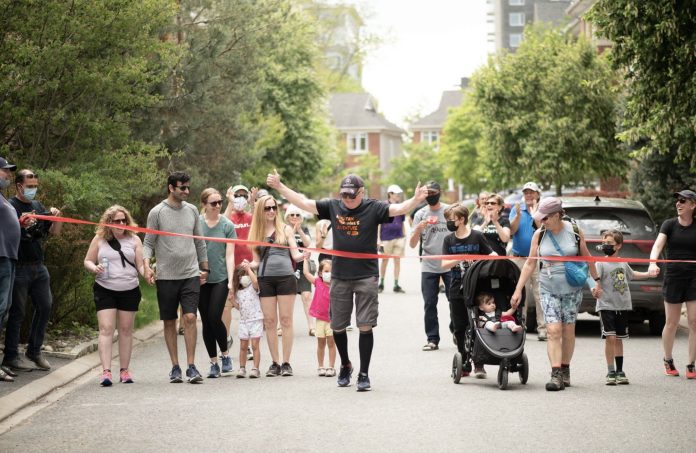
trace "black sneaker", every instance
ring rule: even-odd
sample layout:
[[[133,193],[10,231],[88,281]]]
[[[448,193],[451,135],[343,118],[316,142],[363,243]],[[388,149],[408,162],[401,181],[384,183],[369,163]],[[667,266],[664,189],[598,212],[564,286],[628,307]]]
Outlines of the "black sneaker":
[[[293,376],[293,371],[291,366],[288,362],[284,362],[281,366],[280,368],[280,372],[281,376]]]
[[[337,381],[338,387],[346,387],[350,386],[350,380],[353,372],[353,368],[351,364],[345,366],[341,366]]]
[[[368,375],[364,373],[359,373],[356,385],[358,393],[359,392],[370,391],[371,387],[370,380]]]
[[[560,369],[554,369],[552,372],[550,381],[546,383],[545,387],[547,391],[557,391],[564,390],[565,387],[563,381],[563,377]]]
[[[170,383],[181,383],[183,382],[182,377],[182,371],[179,365],[174,365],[169,375],[170,381]]]
[[[272,377],[279,376],[281,372],[281,368],[279,364],[277,362],[273,362],[266,373],[266,377]]]
[[[189,365],[189,366],[186,372],[187,380],[188,382],[192,384],[199,383],[203,381],[203,379],[200,373],[196,368],[195,365]]]
[[[405,293],[405,292],[400,286],[396,285],[395,287],[394,285],[393,292],[396,293]]]

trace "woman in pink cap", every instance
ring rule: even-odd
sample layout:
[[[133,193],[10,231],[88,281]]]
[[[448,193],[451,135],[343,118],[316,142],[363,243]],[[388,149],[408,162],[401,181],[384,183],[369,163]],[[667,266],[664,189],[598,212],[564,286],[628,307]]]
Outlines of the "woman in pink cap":
[[[582,300],[582,287],[573,286],[567,281],[564,261],[543,260],[539,278],[541,305],[546,323],[548,338],[547,349],[552,368],[551,379],[546,385],[546,391],[558,391],[570,386],[570,362],[573,355],[575,343],[575,325],[579,306]],[[534,232],[529,255],[522,269],[521,275],[511,300],[512,306],[516,308],[521,299],[521,292],[533,272],[537,257],[590,256],[582,231],[575,224],[563,219],[564,213],[561,200],[554,197],[548,197],[541,200],[536,211],[533,215],[534,220],[541,223],[542,227]],[[599,280],[594,263],[588,263],[591,276],[595,281]]]

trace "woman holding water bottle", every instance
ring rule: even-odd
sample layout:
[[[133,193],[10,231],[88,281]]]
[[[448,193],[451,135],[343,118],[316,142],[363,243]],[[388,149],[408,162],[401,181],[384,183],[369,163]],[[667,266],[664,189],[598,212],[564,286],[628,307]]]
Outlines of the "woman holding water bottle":
[[[120,368],[119,379],[121,383],[133,383],[129,368],[132,346],[132,335],[134,320],[141,297],[138,274],[143,274],[143,263],[142,242],[136,234],[119,226],[136,227],[131,215],[125,208],[115,205],[107,209],[101,218],[84,260],[84,265],[88,272],[96,275],[93,290],[99,328],[98,348],[103,370],[99,380],[100,386],[110,386],[113,381],[111,370],[113,335],[118,321],[119,341],[119,354]]]

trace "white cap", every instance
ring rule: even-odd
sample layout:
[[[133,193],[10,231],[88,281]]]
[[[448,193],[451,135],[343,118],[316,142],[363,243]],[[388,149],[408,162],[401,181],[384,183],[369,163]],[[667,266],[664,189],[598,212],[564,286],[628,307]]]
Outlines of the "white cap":
[[[541,190],[538,185],[534,182],[530,182],[532,181],[525,183],[522,189],[522,191],[529,189],[538,193],[541,193]]]
[[[387,189],[387,192],[390,193],[399,194],[403,193],[403,191],[398,185],[392,184],[394,185],[390,185]]]

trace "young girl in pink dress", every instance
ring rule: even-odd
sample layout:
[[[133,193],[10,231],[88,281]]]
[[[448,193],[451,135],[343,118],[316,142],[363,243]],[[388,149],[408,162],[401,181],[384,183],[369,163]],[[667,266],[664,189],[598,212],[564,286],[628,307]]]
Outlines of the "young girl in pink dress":
[[[303,272],[305,276],[310,283],[315,285],[315,292],[309,310],[309,314],[316,319],[315,335],[317,339],[318,376],[323,376],[332,377],[336,375],[335,366],[336,349],[333,337],[333,332],[330,326],[329,312],[330,302],[330,298],[331,260],[323,260],[319,263],[316,277],[309,272],[309,266],[308,259],[306,256],[303,268]],[[325,350],[328,346],[329,356],[329,367],[325,369],[324,364]]]

